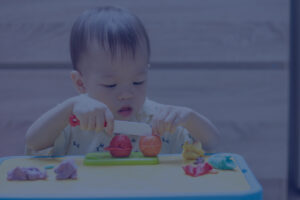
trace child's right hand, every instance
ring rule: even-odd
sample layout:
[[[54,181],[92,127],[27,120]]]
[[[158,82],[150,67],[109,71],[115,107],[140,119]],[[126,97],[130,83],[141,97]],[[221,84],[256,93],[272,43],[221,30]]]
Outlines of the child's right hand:
[[[80,128],[83,130],[101,132],[104,128],[105,121],[107,125],[106,128],[107,133],[112,134],[113,132],[114,120],[112,112],[109,109],[105,104],[99,101],[92,98],[85,94],[75,97],[73,105],[73,114],[79,119],[80,123]]]

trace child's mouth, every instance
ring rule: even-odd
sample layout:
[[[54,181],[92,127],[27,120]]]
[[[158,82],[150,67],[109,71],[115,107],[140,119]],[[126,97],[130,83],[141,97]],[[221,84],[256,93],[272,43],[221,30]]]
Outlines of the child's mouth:
[[[127,117],[131,115],[133,109],[131,107],[127,106],[125,107],[123,107],[119,110],[118,111],[119,114],[124,117]]]

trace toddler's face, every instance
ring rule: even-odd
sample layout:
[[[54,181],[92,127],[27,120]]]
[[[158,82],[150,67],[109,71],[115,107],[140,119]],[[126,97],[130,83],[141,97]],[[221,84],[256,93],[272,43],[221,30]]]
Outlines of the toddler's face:
[[[136,54],[134,58],[129,54],[122,56],[118,54],[112,59],[110,53],[105,51],[96,45],[89,46],[89,50],[82,56],[78,65],[79,69],[81,69],[81,75],[86,93],[91,97],[105,103],[113,113],[115,119],[124,120],[130,120],[141,108],[145,100],[146,94],[147,75],[148,67],[148,56],[145,48],[137,48]]]

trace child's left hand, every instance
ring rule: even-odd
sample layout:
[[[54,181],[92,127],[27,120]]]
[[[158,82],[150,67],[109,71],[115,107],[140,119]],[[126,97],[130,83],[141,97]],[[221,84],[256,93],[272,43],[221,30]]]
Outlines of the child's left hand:
[[[190,119],[193,113],[193,110],[189,108],[185,107],[174,106],[166,105],[168,106],[163,106],[160,111],[157,115],[154,115],[152,123],[152,129],[153,133],[157,134],[162,135],[166,132],[174,133],[175,132],[177,127],[181,126],[185,127]]]

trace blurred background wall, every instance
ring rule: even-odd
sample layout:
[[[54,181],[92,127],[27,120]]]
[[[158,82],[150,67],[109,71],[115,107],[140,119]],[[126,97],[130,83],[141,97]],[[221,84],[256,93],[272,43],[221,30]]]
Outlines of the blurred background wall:
[[[70,28],[76,17],[85,9],[105,5],[114,5],[127,8],[137,15],[144,23],[150,36],[152,51],[149,87],[149,98],[164,103],[192,107],[212,120],[222,133],[222,143],[218,150],[224,152],[230,152],[242,155],[245,159],[264,189],[265,199],[284,199],[286,186],[287,152],[287,116],[288,48],[289,6],[287,0],[163,0],[121,0],[117,1],[99,0],[56,0],[52,1],[36,0],[17,1],[13,0],[0,0],[0,9],[0,156],[22,155],[24,148],[24,134],[31,123],[47,110],[69,97],[77,94],[71,84],[69,73],[71,69],[68,46]]]

